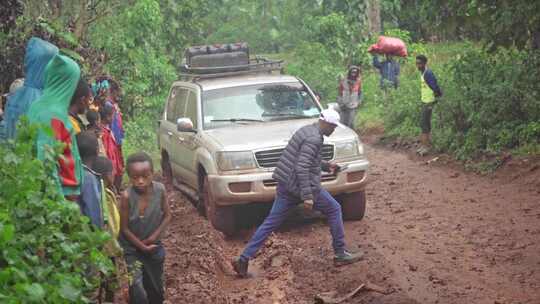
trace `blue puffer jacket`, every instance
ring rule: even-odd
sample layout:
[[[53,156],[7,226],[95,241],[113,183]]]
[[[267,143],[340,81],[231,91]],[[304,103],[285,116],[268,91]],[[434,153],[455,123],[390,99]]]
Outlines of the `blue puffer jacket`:
[[[286,188],[288,192],[298,196],[302,200],[307,200],[312,199],[321,191],[321,169],[328,171],[328,163],[322,161],[321,150],[324,140],[317,123],[311,125],[305,126],[295,132],[282,154],[272,177]]]

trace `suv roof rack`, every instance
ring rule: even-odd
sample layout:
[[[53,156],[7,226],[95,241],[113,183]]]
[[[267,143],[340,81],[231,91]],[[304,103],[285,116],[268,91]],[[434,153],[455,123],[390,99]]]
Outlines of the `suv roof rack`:
[[[179,74],[180,80],[185,81],[193,81],[201,79],[208,79],[231,76],[251,74],[270,73],[278,71],[281,73],[283,68],[283,60],[273,60],[258,56],[254,58],[250,58],[249,63],[244,65],[221,66],[211,67],[191,67],[185,63],[181,68],[182,73]]]

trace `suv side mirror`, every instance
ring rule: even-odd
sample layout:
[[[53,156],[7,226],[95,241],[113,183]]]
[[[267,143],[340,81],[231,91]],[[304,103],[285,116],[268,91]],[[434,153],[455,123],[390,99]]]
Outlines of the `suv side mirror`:
[[[193,123],[190,118],[178,118],[177,121],[177,131],[180,132],[187,132],[196,133],[196,131],[194,128]]]

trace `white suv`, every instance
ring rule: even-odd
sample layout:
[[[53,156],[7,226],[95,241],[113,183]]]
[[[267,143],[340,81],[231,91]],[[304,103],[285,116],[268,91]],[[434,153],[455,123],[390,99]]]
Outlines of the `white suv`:
[[[303,126],[317,122],[321,106],[311,90],[303,81],[295,77],[275,73],[275,68],[201,75],[183,75],[183,81],[173,82],[159,125],[158,141],[162,157],[162,168],[164,175],[193,200],[201,213],[206,215],[215,228],[227,234],[233,234],[236,228],[236,216],[234,206],[257,202],[271,203],[275,197],[276,183],[272,178],[272,173],[281,154],[294,132]],[[325,140],[322,159],[334,161],[341,165],[346,165],[346,169],[336,175],[322,175],[323,185],[342,205],[344,219],[359,220],[364,216],[366,202],[364,189],[369,162],[365,158],[363,146],[356,133],[349,128],[337,128],[334,134]]]

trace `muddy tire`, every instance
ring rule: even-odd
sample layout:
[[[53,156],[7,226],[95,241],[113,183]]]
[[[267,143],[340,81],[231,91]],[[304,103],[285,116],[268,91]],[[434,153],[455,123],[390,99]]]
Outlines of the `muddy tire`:
[[[166,152],[162,152],[161,163],[162,174],[163,178],[166,183],[172,184],[173,180],[173,173],[168,154]]]
[[[366,201],[365,190],[362,191],[340,195],[338,199],[341,205],[343,218],[345,220],[350,220],[359,221],[364,217],[366,208]]]
[[[200,205],[204,206],[204,210],[207,218],[215,229],[220,231],[227,236],[232,236],[236,231],[235,213],[233,206],[218,206],[213,198],[209,185],[208,179],[205,175],[202,187],[201,200]]]

